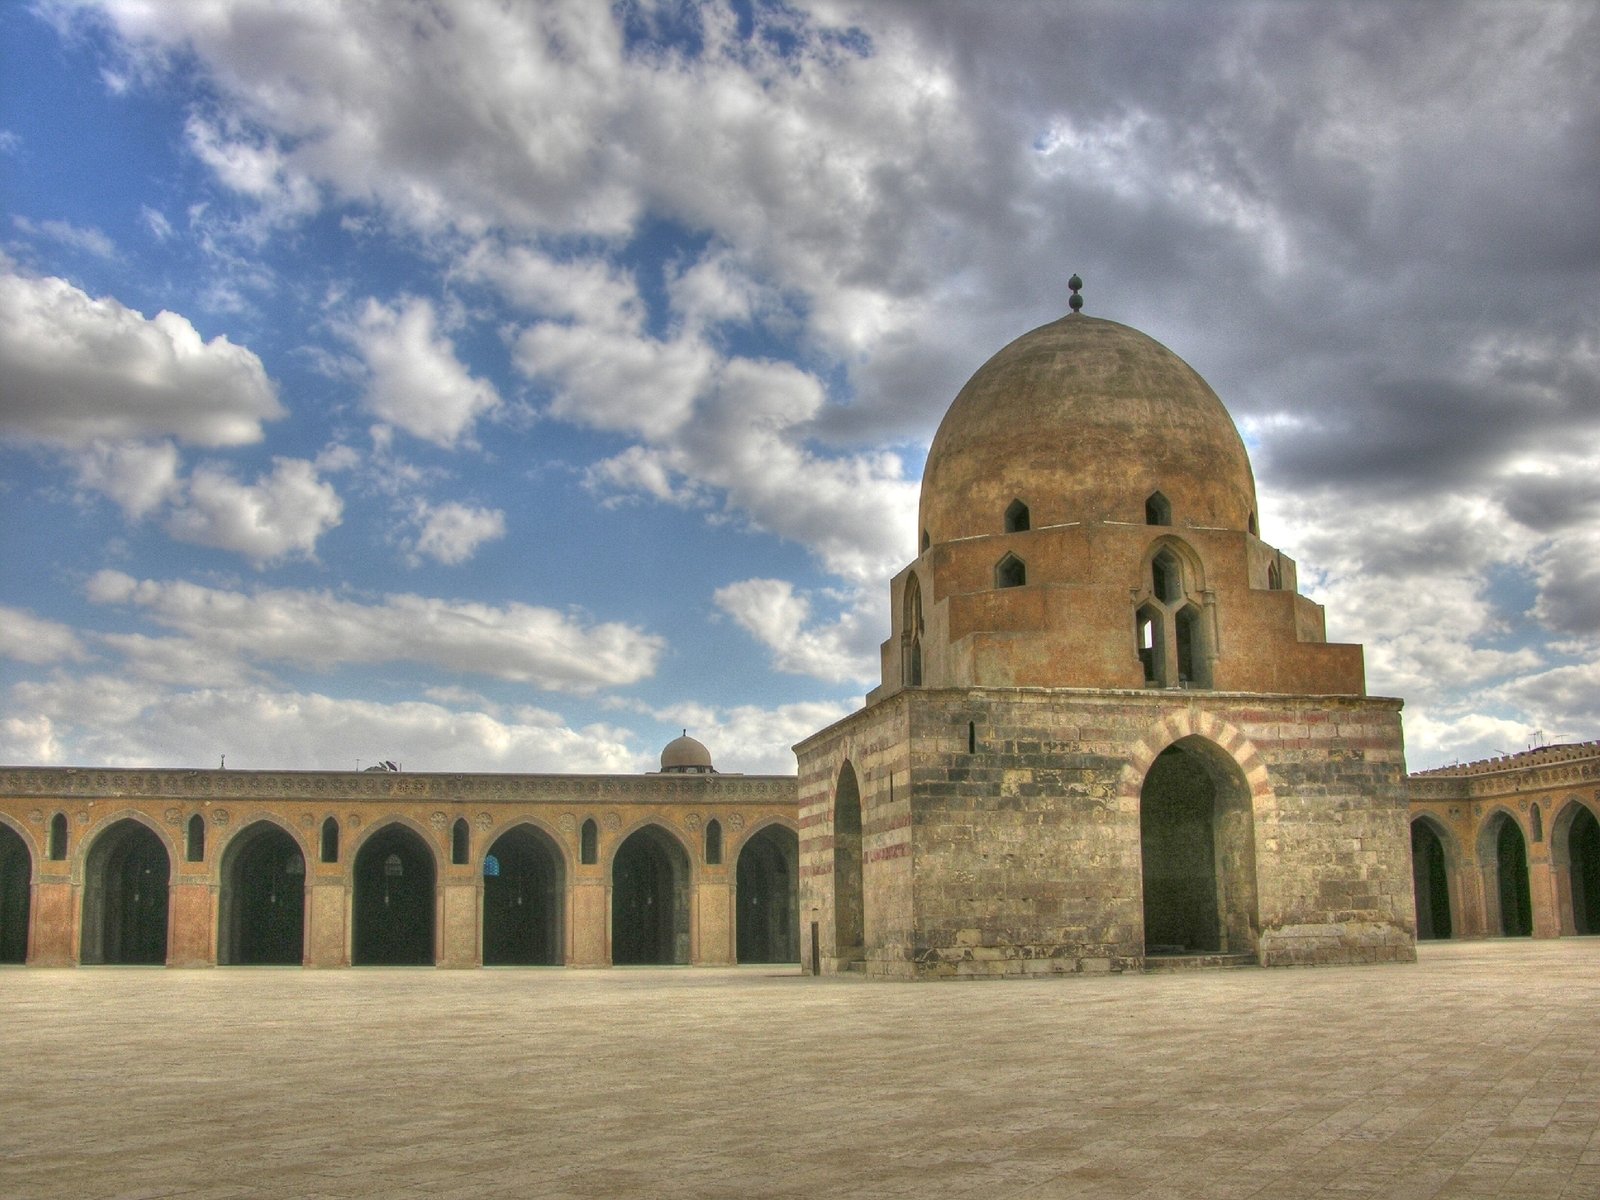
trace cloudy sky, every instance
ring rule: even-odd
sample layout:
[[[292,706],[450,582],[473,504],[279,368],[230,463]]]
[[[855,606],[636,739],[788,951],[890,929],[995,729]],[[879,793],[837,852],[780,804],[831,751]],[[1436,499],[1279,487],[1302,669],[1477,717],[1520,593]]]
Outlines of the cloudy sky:
[[[1302,588],[1327,605],[1330,637],[1366,644],[1370,691],[1403,697],[1413,768],[1600,733],[1600,5],[1411,3],[598,3],[48,0],[0,9],[0,762],[349,769],[385,757],[417,770],[640,771],[686,725],[728,770],[792,772],[791,742],[858,707],[887,629],[887,578],[914,555],[915,496],[928,438],[964,379],[1011,337],[1065,312],[1067,275],[1082,274],[1089,312],[1139,326],[1195,365],[1228,404],[1252,448],[1265,537],[1300,561]]]

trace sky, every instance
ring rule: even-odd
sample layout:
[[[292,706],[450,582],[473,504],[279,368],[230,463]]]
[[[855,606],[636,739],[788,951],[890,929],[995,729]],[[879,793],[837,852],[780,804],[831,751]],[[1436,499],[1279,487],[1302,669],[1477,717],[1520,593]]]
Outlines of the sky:
[[[707,3],[40,0],[0,8],[0,762],[344,770],[390,759],[408,770],[640,772],[686,727],[727,771],[792,773],[792,743],[860,707],[888,629],[888,579],[914,557],[916,496],[928,439],[964,380],[1011,338],[1067,312],[1067,276],[1082,275],[1087,312],[1141,328],[1194,365],[1229,407],[1253,455],[1264,538],[1299,561],[1301,589],[1326,606],[1329,639],[1364,643],[1370,693],[1402,697],[1413,770],[1600,735],[1600,5],[1525,3]]]

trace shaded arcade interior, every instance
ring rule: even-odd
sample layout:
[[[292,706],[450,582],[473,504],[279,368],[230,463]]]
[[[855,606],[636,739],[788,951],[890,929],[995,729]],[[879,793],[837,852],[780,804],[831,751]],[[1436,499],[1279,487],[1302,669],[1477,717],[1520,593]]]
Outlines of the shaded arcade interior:
[[[654,965],[687,964],[690,960],[690,865],[687,853],[677,838],[658,825],[648,824],[630,834],[619,847],[612,861],[612,963],[619,965]]]
[[[560,851],[548,834],[530,825],[519,825],[498,836],[483,859],[483,961],[485,966],[536,965],[558,965],[564,961],[562,912],[566,881]]]
[[[132,818],[115,821],[96,838],[85,857],[81,961],[87,964],[157,965],[166,963],[168,944],[168,894],[172,860],[162,839],[148,826]]]
[[[369,836],[356,855],[353,872],[352,965],[428,965],[434,962],[435,859],[421,835],[403,825],[391,824]]]
[[[736,870],[736,956],[739,963],[788,963],[800,960],[797,891],[799,848],[797,832],[780,825],[771,825],[749,837],[741,849]]]
[[[305,917],[305,859],[296,841],[285,829],[265,820],[243,830],[230,842],[221,865],[222,884],[219,900],[218,962],[222,965],[299,965],[303,962]]]

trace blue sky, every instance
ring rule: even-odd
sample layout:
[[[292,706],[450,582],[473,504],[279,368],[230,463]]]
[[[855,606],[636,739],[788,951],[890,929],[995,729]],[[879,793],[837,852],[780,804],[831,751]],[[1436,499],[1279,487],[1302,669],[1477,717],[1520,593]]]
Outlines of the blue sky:
[[[1365,643],[1372,692],[1404,696],[1413,767],[1596,735],[1600,708],[1600,329],[1600,19],[1590,5],[1019,4],[287,4],[240,0],[159,6],[107,0],[0,8],[0,611],[0,761],[340,769],[384,758],[431,770],[641,770],[686,725],[728,770],[790,772],[789,744],[858,706],[887,628],[887,578],[911,557],[918,476],[928,437],[964,378],[1010,338],[1065,311],[1067,275],[1084,275],[1089,311],[1143,328],[1196,366],[1228,404],[1253,450],[1266,539],[1295,556],[1335,638]]]

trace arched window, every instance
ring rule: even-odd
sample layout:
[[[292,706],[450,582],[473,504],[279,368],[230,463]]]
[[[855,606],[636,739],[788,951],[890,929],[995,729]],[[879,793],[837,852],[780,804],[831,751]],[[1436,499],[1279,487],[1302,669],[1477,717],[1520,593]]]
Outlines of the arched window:
[[[1145,684],[1160,684],[1164,671],[1164,638],[1163,617],[1159,608],[1147,604],[1139,609],[1136,615],[1136,641],[1138,656],[1142,664]]]
[[[404,873],[403,861],[398,853],[392,853],[385,858],[383,873],[386,878],[398,878],[403,877]]]
[[[52,817],[49,829],[47,852],[49,859],[57,861],[63,860],[67,857],[68,845],[68,824],[66,814],[58,812]]]
[[[722,839],[722,831],[719,821],[713,819],[707,823],[704,833],[704,842],[705,862],[709,865],[721,865],[723,856]]]
[[[580,836],[580,863],[591,865],[597,863],[597,840],[598,830],[596,822],[591,817],[583,823]]]
[[[1024,532],[1030,530],[1030,515],[1028,506],[1019,499],[1015,499],[1004,512],[1004,531],[1008,533]]]
[[[1196,605],[1188,604],[1176,614],[1175,623],[1178,681],[1180,686],[1209,688],[1210,682],[1207,672],[1207,659],[1203,652],[1202,640],[1204,636],[1201,611]]]
[[[1249,513],[1247,525],[1248,531],[1252,536],[1259,536],[1257,517],[1253,511]]]
[[[902,638],[903,660],[902,682],[907,686],[922,686],[922,664],[921,641],[923,630],[923,616],[919,580],[914,573],[907,578],[902,617]]]
[[[1536,843],[1543,842],[1542,814],[1536,801],[1531,807],[1530,820],[1531,840]]]
[[[452,826],[451,859],[453,865],[464,865],[469,862],[470,844],[470,834],[468,822],[463,818],[458,818]]]
[[[1282,576],[1278,565],[1275,561],[1268,564],[1267,573],[1267,583],[1270,590],[1282,590]]]
[[[500,873],[500,864],[498,859],[495,855],[491,854],[485,857],[483,865],[483,875],[486,877],[499,877]]]
[[[324,821],[321,828],[321,850],[320,855],[322,863],[336,863],[339,859],[339,828],[337,820],[330,815]]]
[[[1170,526],[1172,522],[1172,515],[1171,504],[1161,492],[1157,491],[1147,498],[1145,506],[1145,514],[1146,524],[1152,526]]]
[[[187,824],[186,853],[186,860],[190,862],[200,862],[204,861],[205,839],[205,825],[203,817],[199,813],[191,816]]]
[[[1024,586],[1026,582],[1026,567],[1022,560],[1015,555],[1008,553],[995,567],[995,583],[997,588],[1008,588]]]
[[[1165,603],[1174,603],[1182,598],[1184,589],[1182,568],[1177,556],[1167,549],[1163,549],[1153,558],[1151,566],[1151,589],[1157,598]]]

